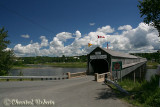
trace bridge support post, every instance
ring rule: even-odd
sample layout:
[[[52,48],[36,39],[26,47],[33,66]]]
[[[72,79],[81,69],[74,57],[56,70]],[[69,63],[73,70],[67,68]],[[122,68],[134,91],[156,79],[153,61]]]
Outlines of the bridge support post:
[[[122,73],[120,69],[120,79],[122,83]]]
[[[134,72],[134,84],[135,82],[135,70]]]
[[[141,79],[141,75],[142,67],[140,67],[140,81]]]

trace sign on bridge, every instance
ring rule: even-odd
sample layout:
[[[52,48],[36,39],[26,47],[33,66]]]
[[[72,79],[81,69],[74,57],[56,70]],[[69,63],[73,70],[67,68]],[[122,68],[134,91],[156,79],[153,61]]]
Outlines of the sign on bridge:
[[[112,62],[112,71],[121,71],[122,69],[122,61],[117,61],[119,62]]]
[[[90,59],[103,59],[107,58],[107,55],[90,55]]]

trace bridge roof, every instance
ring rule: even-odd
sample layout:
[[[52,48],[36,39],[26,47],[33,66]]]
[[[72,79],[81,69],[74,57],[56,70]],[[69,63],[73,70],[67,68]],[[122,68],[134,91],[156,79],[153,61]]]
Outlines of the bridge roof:
[[[139,58],[137,56],[131,55],[129,54],[116,51],[114,51],[112,50],[99,47],[100,48],[112,56],[117,57],[131,58]]]

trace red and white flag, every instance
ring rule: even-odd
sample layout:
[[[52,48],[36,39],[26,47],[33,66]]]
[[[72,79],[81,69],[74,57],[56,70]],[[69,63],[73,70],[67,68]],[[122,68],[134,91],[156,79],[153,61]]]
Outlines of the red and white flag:
[[[97,35],[99,39],[100,38],[104,38],[106,37]]]

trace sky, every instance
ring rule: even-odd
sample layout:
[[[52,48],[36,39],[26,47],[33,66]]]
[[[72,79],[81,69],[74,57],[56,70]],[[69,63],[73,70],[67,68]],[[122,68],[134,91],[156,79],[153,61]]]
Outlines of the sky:
[[[107,49],[107,41],[110,49],[127,53],[147,52],[154,52],[160,49],[160,40],[158,37],[158,33],[156,29],[143,23],[143,17],[141,18],[137,7],[138,3],[139,5],[138,0],[0,0],[0,28],[4,27],[8,32],[9,37],[7,39],[11,41],[11,43],[6,50],[10,49],[14,50],[15,55],[19,57],[38,56],[63,56],[61,55],[70,56],[74,56],[85,55],[92,51],[95,47],[99,46]],[[103,36],[106,38],[97,38],[97,35]],[[88,43],[94,44],[90,47],[88,47]]]

